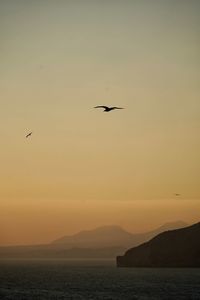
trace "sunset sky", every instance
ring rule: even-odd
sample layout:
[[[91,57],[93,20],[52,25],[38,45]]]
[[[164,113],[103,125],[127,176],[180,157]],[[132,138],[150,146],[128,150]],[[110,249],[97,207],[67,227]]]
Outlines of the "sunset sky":
[[[0,135],[1,139],[0,158],[0,245],[27,244],[46,243],[63,235],[103,225],[116,224],[132,232],[140,232],[152,229],[166,222],[181,220],[191,223],[200,221],[200,38],[200,0],[194,0],[4,0],[0,0],[0,53],[1,57],[0,78]],[[124,107],[125,109],[104,113],[99,109],[93,109],[97,105],[111,105]],[[34,132],[28,140],[24,137],[30,131]],[[173,193],[181,193],[178,198]]]

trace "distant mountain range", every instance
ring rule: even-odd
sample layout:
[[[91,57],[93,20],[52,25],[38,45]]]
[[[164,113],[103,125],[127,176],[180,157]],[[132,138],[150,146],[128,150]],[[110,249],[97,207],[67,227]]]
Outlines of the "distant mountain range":
[[[70,236],[65,236],[58,239],[52,242],[52,245],[58,245],[67,248],[88,248],[121,247],[125,247],[135,246],[140,244],[150,239],[160,233],[167,230],[181,228],[187,226],[186,222],[180,221],[175,222],[167,223],[160,227],[152,231],[144,233],[137,234],[133,234],[124,230],[124,229],[119,226],[114,225],[108,226],[99,227],[95,229],[86,231],[82,231],[74,235]]]
[[[114,258],[121,254],[129,248],[136,246],[152,238],[161,232],[168,230],[188,226],[185,222],[180,221],[176,222],[168,223],[152,231],[139,234],[133,234],[124,230],[124,229],[118,226],[107,226],[99,227],[93,230],[82,231],[74,235],[61,237],[49,244],[44,245],[22,246],[18,246],[0,247],[0,258],[64,258]]]
[[[123,256],[117,256],[117,266],[120,267],[200,267],[200,221],[199,223],[183,228],[174,230],[166,231],[158,235],[149,241],[138,246],[128,250]]]

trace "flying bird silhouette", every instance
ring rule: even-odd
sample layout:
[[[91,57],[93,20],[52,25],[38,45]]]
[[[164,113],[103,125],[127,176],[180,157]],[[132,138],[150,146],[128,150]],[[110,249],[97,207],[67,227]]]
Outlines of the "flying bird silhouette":
[[[30,137],[32,134],[32,132],[30,132],[30,133],[26,135],[26,138]]]
[[[180,196],[180,194],[178,193],[173,194],[176,196]]]
[[[108,112],[112,110],[119,109],[124,109],[121,107],[110,107],[102,105],[101,106],[97,106],[93,108],[104,108],[104,112]]]

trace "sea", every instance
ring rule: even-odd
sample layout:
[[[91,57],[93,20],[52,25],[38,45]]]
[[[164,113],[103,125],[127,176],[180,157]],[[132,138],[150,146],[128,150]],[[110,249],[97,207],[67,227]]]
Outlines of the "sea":
[[[196,268],[116,268],[115,261],[107,260],[32,260],[13,260],[5,261],[0,261],[0,299],[18,300],[27,300],[31,299],[38,300],[54,299],[85,300],[165,300],[200,300],[200,269]]]

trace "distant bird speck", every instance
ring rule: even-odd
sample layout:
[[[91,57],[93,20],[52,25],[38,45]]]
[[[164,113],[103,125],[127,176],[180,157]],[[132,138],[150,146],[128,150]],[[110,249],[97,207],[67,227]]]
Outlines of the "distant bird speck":
[[[179,196],[182,194],[177,193],[173,194],[178,197]]]
[[[112,110],[119,109],[124,109],[121,107],[110,107],[102,105],[101,106],[97,106],[93,108],[104,108],[104,112],[108,112]]]
[[[31,136],[32,134],[32,132],[31,132],[27,134],[26,137],[27,138]]]

